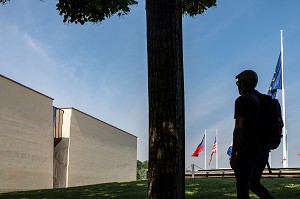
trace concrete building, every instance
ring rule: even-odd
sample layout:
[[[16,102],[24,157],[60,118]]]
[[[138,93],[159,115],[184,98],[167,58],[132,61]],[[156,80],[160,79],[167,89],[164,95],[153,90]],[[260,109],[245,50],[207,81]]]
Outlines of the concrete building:
[[[0,192],[20,190],[44,189],[53,187],[53,109],[52,107],[53,99],[18,83],[1,75],[0,76]]]
[[[82,186],[80,185],[95,184],[109,182],[116,182],[136,180],[137,146],[137,137],[78,110],[73,108],[64,108],[59,111],[63,111],[62,132],[62,138],[55,148],[55,166],[54,164],[56,186],[59,187]],[[61,115],[62,113],[58,113],[57,115]]]
[[[78,110],[73,108],[66,108],[60,109],[53,107],[53,99],[16,82],[10,79],[0,75],[0,192],[54,188],[76,186],[112,182],[132,181],[136,179],[137,147],[137,137]]]

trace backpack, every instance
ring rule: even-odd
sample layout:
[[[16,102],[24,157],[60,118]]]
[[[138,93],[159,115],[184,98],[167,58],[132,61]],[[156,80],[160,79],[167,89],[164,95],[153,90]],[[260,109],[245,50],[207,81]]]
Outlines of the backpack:
[[[284,125],[281,112],[281,108],[280,104],[277,99],[274,99],[270,96],[263,94],[262,97],[261,109],[261,113],[262,119],[261,117],[262,124],[261,122],[262,127],[263,141],[266,145],[267,149],[272,150],[276,149],[280,145],[282,136],[282,129]]]

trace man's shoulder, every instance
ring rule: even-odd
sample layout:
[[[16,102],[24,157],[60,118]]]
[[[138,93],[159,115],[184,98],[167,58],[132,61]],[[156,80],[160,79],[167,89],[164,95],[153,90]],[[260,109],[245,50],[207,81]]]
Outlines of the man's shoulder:
[[[258,90],[253,90],[247,93],[250,95],[266,95],[261,93],[258,91]]]
[[[269,96],[268,95],[260,93],[259,91],[255,90],[247,92],[240,96],[240,97],[245,98],[249,98],[247,99],[251,98],[256,97],[260,98],[265,96]]]
[[[270,96],[263,94],[256,90],[255,90],[248,92],[244,93],[237,98],[236,101],[237,104],[257,104],[263,102],[261,101],[266,98]]]
[[[248,97],[244,95],[240,95],[240,96],[236,98],[235,103],[240,105],[243,104],[247,103],[248,99]]]

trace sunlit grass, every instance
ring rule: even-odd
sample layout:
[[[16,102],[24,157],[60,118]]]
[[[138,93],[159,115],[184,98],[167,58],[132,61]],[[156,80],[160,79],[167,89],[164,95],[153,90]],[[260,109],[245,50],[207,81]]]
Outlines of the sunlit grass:
[[[293,188],[300,188],[300,184],[289,184],[285,186],[286,188],[292,188],[293,189]],[[299,180],[300,181],[300,180]],[[299,183],[300,183],[300,182]]]
[[[147,199],[147,190],[148,182],[144,180],[142,181],[138,181],[118,183],[110,183],[95,185],[67,188],[61,189],[41,190],[21,192],[0,193],[0,199],[75,199],[77,198],[82,199],[90,199],[94,198],[101,199]],[[198,179],[186,179],[186,199],[197,199],[201,198],[206,199],[232,199],[236,198],[235,179],[233,178],[202,178]],[[269,178],[262,180],[263,184],[275,195],[277,199],[284,199],[291,198],[295,199],[300,198],[300,178]],[[259,198],[251,193],[251,198],[254,199]]]

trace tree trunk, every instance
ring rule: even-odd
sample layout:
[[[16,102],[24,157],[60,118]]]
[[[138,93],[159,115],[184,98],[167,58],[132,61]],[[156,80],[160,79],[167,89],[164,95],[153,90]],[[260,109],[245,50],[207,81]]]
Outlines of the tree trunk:
[[[147,28],[148,71],[149,115],[149,166],[148,199],[185,199],[185,176],[184,172],[185,162],[185,148],[184,87],[183,61],[182,40],[182,19],[181,0],[146,0]]]

